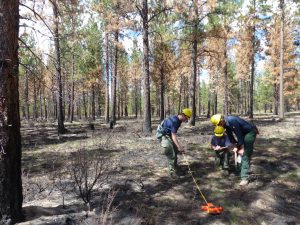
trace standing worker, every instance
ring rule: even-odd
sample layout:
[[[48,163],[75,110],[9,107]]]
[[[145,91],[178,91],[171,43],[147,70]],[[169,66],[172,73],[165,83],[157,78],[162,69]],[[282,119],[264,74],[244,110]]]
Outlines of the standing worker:
[[[256,138],[257,130],[255,126],[237,116],[224,116],[220,114],[216,114],[211,117],[211,122],[216,126],[220,126],[224,127],[229,138],[232,143],[237,143],[238,153],[242,156],[240,176],[241,177],[241,181],[239,185],[243,186],[249,184],[249,173],[251,157],[253,151],[254,143]],[[237,142],[234,137],[233,133],[237,136]]]
[[[215,151],[216,155],[215,160],[215,165],[217,166],[221,166],[224,171],[228,171],[226,172],[229,173],[229,152],[233,147],[233,145],[228,137],[225,133],[225,129],[221,126],[216,126],[214,130],[214,134],[211,138],[211,148]]]
[[[184,153],[185,151],[183,147],[180,144],[177,138],[177,132],[182,122],[186,122],[191,118],[192,114],[192,109],[188,108],[186,108],[182,110],[182,111],[179,115],[175,115],[170,117],[166,119],[158,126],[156,135],[161,141],[161,145],[163,148],[164,153],[166,156],[168,160],[169,168],[170,175],[173,176],[178,172],[177,163],[177,155],[179,152]]]

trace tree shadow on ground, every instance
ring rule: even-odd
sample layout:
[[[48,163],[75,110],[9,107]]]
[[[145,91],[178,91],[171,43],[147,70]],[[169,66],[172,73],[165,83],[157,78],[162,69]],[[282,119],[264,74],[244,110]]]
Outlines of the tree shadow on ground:
[[[147,221],[156,221],[157,224],[166,224],[171,222],[173,224],[203,224],[221,221],[227,224],[260,224],[265,221],[271,222],[275,220],[282,220],[289,224],[295,224],[298,217],[297,211],[300,210],[299,197],[294,201],[295,196],[299,196],[299,188],[291,188],[291,185],[280,182],[280,177],[288,171],[292,173],[296,172],[299,159],[299,154],[295,153],[285,152],[289,155],[275,157],[272,155],[274,150],[261,152],[258,148],[253,155],[253,162],[261,167],[260,170],[265,171],[268,176],[260,177],[252,173],[253,179],[249,186],[242,188],[237,185],[238,179],[235,177],[229,178],[229,182],[224,178],[214,178],[208,177],[213,169],[213,165],[204,161],[207,155],[202,156],[204,160],[196,161],[200,159],[195,157],[195,161],[190,162],[190,167],[197,178],[201,180],[202,192],[208,197],[211,202],[223,204],[225,211],[220,215],[216,216],[212,216],[199,211],[201,200],[196,201],[192,199],[193,193],[193,183],[191,177],[185,176],[175,181],[167,177],[162,177],[156,180],[155,184],[149,185],[145,187],[146,196],[140,193],[140,199],[137,194],[131,199],[127,199],[128,204],[124,208],[136,206],[136,212],[144,203],[145,211],[145,216],[153,217]],[[186,196],[188,203],[181,199],[164,199],[161,197],[165,194],[169,196],[169,192],[174,189],[178,191],[178,195]],[[296,185],[299,181],[299,176],[293,183]],[[217,187],[211,187],[216,183]],[[272,157],[272,161],[267,159]],[[278,151],[283,148],[277,148]],[[162,215],[168,215],[167,218]],[[214,179],[218,179],[217,183]],[[144,197],[147,201],[143,201]]]
[[[119,191],[114,200],[113,205],[119,209],[114,215],[114,224],[124,224],[129,221],[141,219],[140,224],[212,224],[216,223],[229,224],[270,224],[274,222],[283,220],[282,224],[296,224],[300,208],[299,177],[297,173],[299,166],[299,149],[296,138],[283,139],[258,137],[255,147],[252,163],[251,183],[246,187],[238,187],[239,178],[232,175],[225,177],[214,169],[213,161],[214,153],[200,143],[207,141],[208,135],[199,135],[199,132],[209,132],[212,127],[197,127],[194,132],[183,133],[183,137],[187,137],[197,134],[201,140],[197,139],[188,144],[188,152],[186,156],[192,172],[200,186],[201,190],[209,202],[222,205],[225,211],[220,215],[212,216],[198,209],[204,203],[203,199],[195,197],[195,185],[191,176],[188,172],[187,164],[183,156],[179,155],[180,167],[185,174],[175,179],[169,177],[168,172],[164,173],[166,158],[159,153],[151,140],[143,139],[134,139],[133,146],[128,147],[122,143],[124,147],[102,149],[98,147],[88,151],[100,151],[106,156],[120,155],[120,165],[116,169],[111,171],[111,177],[109,185]],[[104,205],[104,200],[99,197],[105,190],[95,190],[92,206],[94,208]],[[145,148],[145,144],[149,144],[150,148]],[[58,153],[55,157],[62,157]]]
[[[42,216],[49,216],[67,214],[74,213],[82,211],[83,206],[81,205],[83,204],[75,204],[71,205],[65,206],[60,205],[55,207],[49,207],[33,206],[29,206],[23,207],[23,212],[26,220],[28,221],[36,219]]]

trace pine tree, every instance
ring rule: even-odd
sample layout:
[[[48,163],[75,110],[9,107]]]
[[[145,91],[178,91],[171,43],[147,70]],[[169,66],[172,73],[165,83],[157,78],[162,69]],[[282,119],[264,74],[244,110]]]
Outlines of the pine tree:
[[[21,145],[20,122],[19,110],[18,71],[19,66],[18,53],[19,15],[19,1],[15,0],[9,1],[1,1],[0,6],[1,15],[0,20],[0,89],[0,166],[0,224],[13,224],[20,221],[22,218],[22,203],[23,199],[22,192],[21,169]]]

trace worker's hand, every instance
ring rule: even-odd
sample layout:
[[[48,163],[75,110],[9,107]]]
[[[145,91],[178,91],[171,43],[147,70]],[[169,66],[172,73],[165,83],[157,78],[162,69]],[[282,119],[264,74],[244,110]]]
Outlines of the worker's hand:
[[[237,153],[238,149],[237,147],[234,147],[232,151],[236,153]]]
[[[243,156],[244,152],[244,148],[242,148],[238,150],[238,154],[242,156]]]

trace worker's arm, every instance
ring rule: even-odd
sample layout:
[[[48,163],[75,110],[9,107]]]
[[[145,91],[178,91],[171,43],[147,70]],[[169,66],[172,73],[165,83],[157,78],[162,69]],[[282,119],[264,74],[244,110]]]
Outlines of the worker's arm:
[[[234,144],[230,141],[229,137],[226,135],[225,140],[225,147],[226,149],[231,150],[234,148]]]
[[[185,149],[184,151],[183,146],[182,148],[178,141],[176,133],[171,133],[171,136],[173,141],[177,147],[180,152],[185,152]]]

